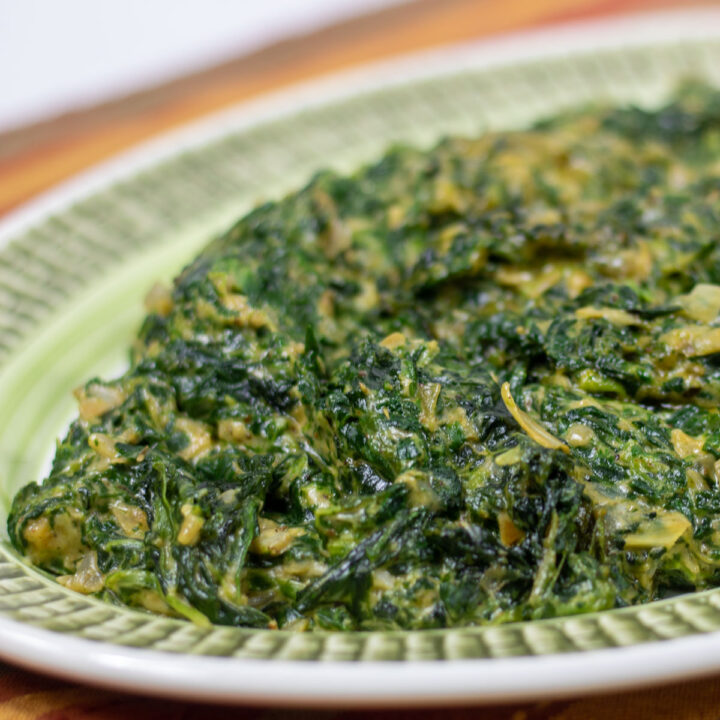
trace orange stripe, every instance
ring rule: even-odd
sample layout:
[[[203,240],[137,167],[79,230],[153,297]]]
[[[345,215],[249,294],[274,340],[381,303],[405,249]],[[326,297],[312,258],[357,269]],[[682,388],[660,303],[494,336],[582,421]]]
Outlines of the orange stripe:
[[[117,699],[118,695],[99,690],[81,687],[71,687],[64,689],[31,693],[20,695],[0,703],[0,717],[15,720],[37,720],[44,715],[55,711],[73,709],[78,710],[103,703],[111,703]]]

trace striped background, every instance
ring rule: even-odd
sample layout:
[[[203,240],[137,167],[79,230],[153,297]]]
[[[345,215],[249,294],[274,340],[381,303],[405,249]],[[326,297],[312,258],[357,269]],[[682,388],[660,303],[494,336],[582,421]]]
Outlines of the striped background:
[[[561,21],[592,18],[655,9],[717,4],[711,0],[419,0],[303,37],[291,40],[218,67],[118,101],[0,136],[0,216],[38,193],[70,175],[120,151],[178,125],[263,92],[371,61],[425,48],[486,37],[495,34],[547,25]]]

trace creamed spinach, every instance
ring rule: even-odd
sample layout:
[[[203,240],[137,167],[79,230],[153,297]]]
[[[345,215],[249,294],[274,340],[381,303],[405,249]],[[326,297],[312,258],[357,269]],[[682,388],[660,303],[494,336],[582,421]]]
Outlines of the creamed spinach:
[[[49,477],[18,492],[7,525],[16,548],[71,589],[130,606],[205,623],[302,630],[409,629],[517,621],[613,608],[720,583],[720,92],[689,84],[665,107],[576,111],[538,124],[530,130],[444,140],[429,152],[400,147],[350,177],[323,171],[298,193],[258,207],[210,245],[177,278],[171,291],[154,288],[127,374],[113,381],[92,380],[76,392],[80,413],[59,445]]]

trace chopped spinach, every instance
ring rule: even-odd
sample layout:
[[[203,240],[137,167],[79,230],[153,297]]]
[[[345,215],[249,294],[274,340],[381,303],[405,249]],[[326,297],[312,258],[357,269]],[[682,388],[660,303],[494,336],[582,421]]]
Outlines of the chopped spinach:
[[[49,477],[18,492],[8,522],[11,541],[22,552],[68,587],[106,600],[201,623],[307,630],[422,628],[515,621],[602,610],[720,583],[720,92],[692,83],[661,109],[586,109],[554,118],[525,131],[445,140],[430,151],[399,147],[349,178],[322,171],[300,192],[258,207],[205,249],[168,290],[154,288],[127,374],[113,381],[91,380],[77,391],[79,415],[60,444]]]

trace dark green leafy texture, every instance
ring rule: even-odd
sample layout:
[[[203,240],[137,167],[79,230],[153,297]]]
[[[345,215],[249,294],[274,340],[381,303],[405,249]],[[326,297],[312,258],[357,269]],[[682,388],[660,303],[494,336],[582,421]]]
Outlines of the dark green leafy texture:
[[[211,245],[180,275],[170,293],[153,290],[129,371],[115,382],[91,381],[78,392],[80,415],[59,445],[52,472],[42,485],[29,485],[16,496],[7,526],[14,546],[74,590],[200,623],[331,630],[436,627],[521,620],[606,609],[720,583],[720,133],[720,93],[689,85],[666,108],[582,111],[550,120],[528,131],[444,141],[429,153],[400,147],[350,178],[321,172],[300,192],[256,209]]]

